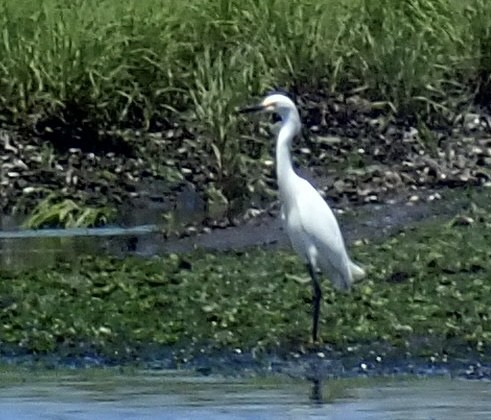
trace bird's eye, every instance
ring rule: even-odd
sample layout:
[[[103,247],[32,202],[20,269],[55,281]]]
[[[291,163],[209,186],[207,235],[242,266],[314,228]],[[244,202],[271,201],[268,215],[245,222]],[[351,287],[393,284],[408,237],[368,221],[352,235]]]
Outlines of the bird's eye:
[[[271,115],[272,123],[275,123],[281,120],[281,117],[276,113],[272,113]]]

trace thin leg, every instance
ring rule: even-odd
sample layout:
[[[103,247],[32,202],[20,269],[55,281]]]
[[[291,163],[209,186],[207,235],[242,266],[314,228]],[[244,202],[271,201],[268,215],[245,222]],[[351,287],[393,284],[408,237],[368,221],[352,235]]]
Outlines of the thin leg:
[[[310,263],[307,266],[310,276],[312,280],[313,292],[313,299],[312,303],[313,307],[313,320],[312,335],[313,341],[315,344],[318,340],[318,328],[319,320],[320,302],[322,294],[315,270]]]

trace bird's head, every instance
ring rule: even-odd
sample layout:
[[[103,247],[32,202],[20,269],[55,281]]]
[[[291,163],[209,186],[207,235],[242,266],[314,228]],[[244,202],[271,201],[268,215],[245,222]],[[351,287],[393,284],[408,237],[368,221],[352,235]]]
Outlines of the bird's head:
[[[298,112],[295,105],[291,99],[284,95],[276,93],[266,96],[259,104],[243,108],[239,110],[240,113],[263,112],[274,113],[280,116],[283,122],[284,122],[290,117],[294,116],[299,121]]]

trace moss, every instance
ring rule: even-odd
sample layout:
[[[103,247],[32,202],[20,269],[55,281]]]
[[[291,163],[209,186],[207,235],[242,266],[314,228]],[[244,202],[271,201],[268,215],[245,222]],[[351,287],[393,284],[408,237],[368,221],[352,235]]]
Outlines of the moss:
[[[308,278],[303,266],[295,255],[288,251],[253,249],[246,252],[207,253],[200,251],[184,255],[170,255],[154,259],[95,257],[82,257],[75,262],[27,272],[2,272],[0,286],[0,334],[4,346],[39,353],[62,351],[76,354],[90,350],[103,355],[131,357],[145,346],[183,348],[191,354],[204,346],[213,349],[298,349],[308,343],[310,336],[310,286],[299,280]],[[351,295],[335,292],[327,281],[323,283],[324,297],[321,309],[321,338],[339,350],[357,343],[385,342],[405,350],[413,341],[432,342],[419,347],[422,355],[434,350],[451,352],[453,344],[469,346],[483,352],[491,343],[491,323],[488,309],[491,304],[491,282],[490,216],[474,205],[473,210],[451,221],[431,221],[412,227],[384,241],[363,244],[351,249],[355,259],[367,265],[369,272],[368,279],[356,285]]]

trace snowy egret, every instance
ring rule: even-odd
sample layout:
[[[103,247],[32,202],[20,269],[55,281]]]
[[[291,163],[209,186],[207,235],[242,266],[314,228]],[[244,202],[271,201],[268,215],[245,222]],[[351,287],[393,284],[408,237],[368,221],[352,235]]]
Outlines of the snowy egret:
[[[313,293],[313,317],[312,338],[315,343],[318,338],[319,308],[322,294],[317,274],[321,271],[328,276],[336,288],[348,290],[353,282],[365,276],[365,270],[350,260],[347,253],[343,237],[336,219],[331,209],[318,192],[308,181],[297,175],[292,166],[290,151],[292,140],[301,131],[301,123],[298,111],[295,105],[288,97],[281,94],[272,94],[264,98],[260,104],[240,109],[239,113],[262,112],[276,113],[281,118],[281,126],[277,136],[276,147],[276,169],[281,205],[281,216],[292,246],[306,264],[312,281]]]

